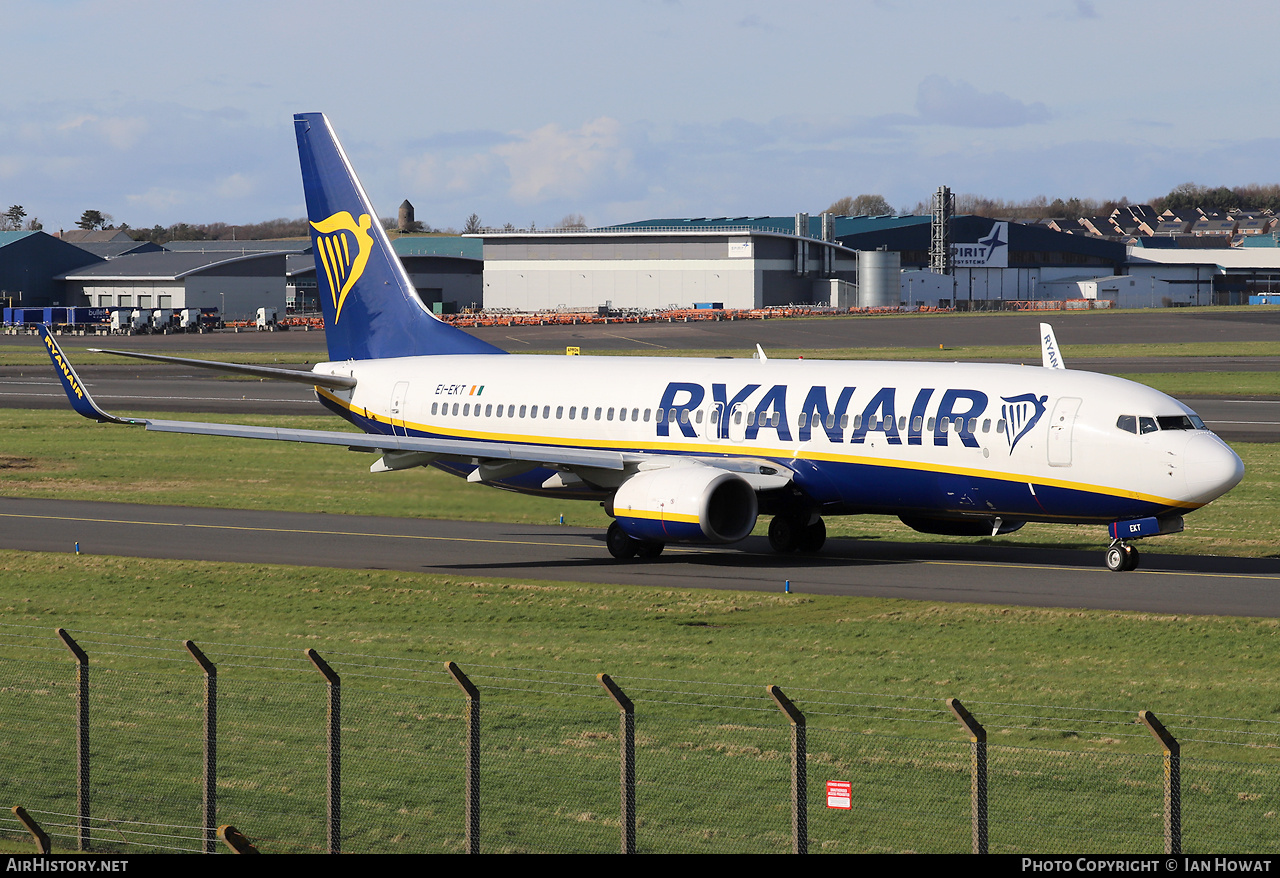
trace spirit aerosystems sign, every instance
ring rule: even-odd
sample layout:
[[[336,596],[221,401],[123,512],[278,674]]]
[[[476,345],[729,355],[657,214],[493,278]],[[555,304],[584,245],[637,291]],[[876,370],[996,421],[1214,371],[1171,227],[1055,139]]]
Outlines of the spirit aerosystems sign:
[[[1008,222],[994,222],[990,232],[975,243],[955,243],[951,245],[953,265],[958,268],[1008,268]]]

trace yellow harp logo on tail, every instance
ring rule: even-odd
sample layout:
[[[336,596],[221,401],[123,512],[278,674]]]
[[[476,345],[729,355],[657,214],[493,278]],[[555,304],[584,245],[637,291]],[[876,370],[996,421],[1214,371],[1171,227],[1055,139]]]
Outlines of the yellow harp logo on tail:
[[[368,230],[371,226],[371,216],[362,213],[358,221],[348,211],[341,211],[317,223],[310,223],[317,233],[316,248],[327,278],[335,310],[334,323],[338,322],[346,297],[363,273],[369,258],[373,242]]]

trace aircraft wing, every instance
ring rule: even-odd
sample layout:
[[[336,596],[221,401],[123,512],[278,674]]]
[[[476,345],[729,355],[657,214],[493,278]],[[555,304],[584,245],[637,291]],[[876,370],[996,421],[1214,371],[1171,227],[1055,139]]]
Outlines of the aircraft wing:
[[[649,456],[603,450],[515,443],[502,443],[329,431],[304,430],[242,425],[118,417],[104,410],[94,401],[47,327],[41,325],[40,332],[73,408],[84,417],[102,422],[141,426],[150,431],[219,436],[342,446],[357,450],[380,451],[387,453],[415,453],[449,458],[526,461],[553,466],[572,467],[576,466],[618,470]],[[310,374],[252,366],[261,377],[284,377],[266,373],[281,372],[311,378]],[[189,362],[185,360],[148,355],[143,358]],[[350,382],[341,376],[314,376],[320,379],[337,378]],[[323,384],[323,380],[309,383]]]
[[[100,422],[139,426],[149,431],[339,446],[354,450],[382,453],[383,459],[372,468],[375,473],[425,464],[437,458],[482,462],[508,461],[571,469],[577,467],[612,471],[658,469],[697,463],[736,473],[757,491],[783,488],[793,480],[793,470],[766,459],[731,457],[683,457],[641,452],[628,452],[567,446],[418,437],[336,431],[322,431],[233,424],[118,417],[101,408],[93,399],[48,328],[42,325],[39,330],[73,408],[82,416]],[[333,376],[266,367],[193,360],[149,354],[103,351],[163,362],[172,362],[335,388],[354,387],[355,380],[345,376]]]

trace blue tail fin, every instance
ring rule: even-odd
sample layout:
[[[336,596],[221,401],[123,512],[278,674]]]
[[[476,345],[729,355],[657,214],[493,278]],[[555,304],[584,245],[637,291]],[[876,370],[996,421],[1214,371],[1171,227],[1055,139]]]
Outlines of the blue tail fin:
[[[435,318],[424,306],[408,278],[326,117],[320,113],[296,114],[294,120],[316,266],[319,297],[323,311],[330,360],[337,361],[443,354],[505,353],[499,349]]]

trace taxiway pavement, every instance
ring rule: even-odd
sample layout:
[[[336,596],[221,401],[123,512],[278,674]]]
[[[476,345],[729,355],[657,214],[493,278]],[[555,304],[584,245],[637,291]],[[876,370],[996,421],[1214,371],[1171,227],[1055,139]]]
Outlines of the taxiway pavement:
[[[683,589],[701,588],[782,592],[788,579],[793,593],[885,597],[924,601],[1272,617],[1280,616],[1280,560],[1143,554],[1140,570],[1116,574],[1102,567],[1102,545],[1095,551],[832,539],[818,556],[779,556],[770,552],[764,538],[750,538],[735,548],[670,547],[658,560],[620,564],[607,554],[603,530],[522,524],[502,524],[49,500],[0,498],[0,548],[72,553],[77,541],[83,554],[410,571],[476,579],[507,578],[522,580],[593,582]]]

